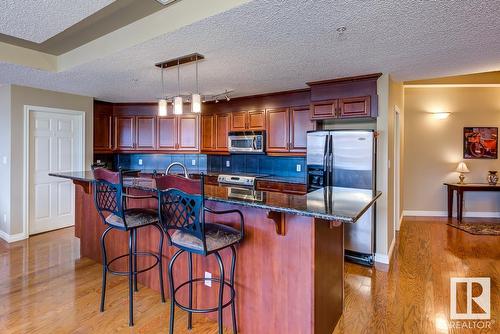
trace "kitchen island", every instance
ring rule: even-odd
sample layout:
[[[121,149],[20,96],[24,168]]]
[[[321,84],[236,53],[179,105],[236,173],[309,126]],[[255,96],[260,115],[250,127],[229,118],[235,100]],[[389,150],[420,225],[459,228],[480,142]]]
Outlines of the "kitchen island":
[[[344,273],[344,258],[343,227],[345,223],[355,223],[368,208],[374,204],[380,193],[374,196],[370,190],[328,187],[303,195],[289,195],[275,192],[253,191],[251,197],[236,188],[206,185],[205,190],[206,206],[215,209],[238,209],[242,211],[245,219],[245,238],[237,248],[237,261],[235,278],[238,327],[241,333],[332,333],[343,311]],[[101,221],[94,206],[92,188],[92,172],[53,173],[52,176],[72,179],[75,184],[75,235],[80,238],[80,255],[101,262],[99,238],[106,227]],[[218,286],[208,287],[202,283],[194,287],[194,305],[198,308],[216,305]],[[124,184],[128,192],[135,194],[154,191],[155,187],[154,180],[150,178],[125,177]],[[127,252],[127,234],[114,230],[108,240],[108,252],[113,257]],[[158,240],[158,232],[147,227],[139,231],[138,250],[155,251]],[[215,259],[195,256],[193,270],[196,277],[204,277],[206,272],[219,275]],[[160,290],[156,271],[139,274],[138,281],[151,288]],[[174,274],[176,284],[187,279],[187,258],[179,261]],[[128,207],[158,207],[155,199],[142,200],[129,200]],[[166,246],[163,251],[165,269],[176,248]],[[217,221],[229,224],[237,219],[217,216]],[[230,326],[230,310],[226,308],[224,316],[226,326]],[[187,291],[181,291],[179,300],[185,304],[187,296]],[[225,263],[229,263],[229,251],[221,253]],[[139,260],[139,267],[148,266],[148,258]],[[126,269],[126,260],[116,268]],[[207,221],[212,221],[213,217],[207,213]]]

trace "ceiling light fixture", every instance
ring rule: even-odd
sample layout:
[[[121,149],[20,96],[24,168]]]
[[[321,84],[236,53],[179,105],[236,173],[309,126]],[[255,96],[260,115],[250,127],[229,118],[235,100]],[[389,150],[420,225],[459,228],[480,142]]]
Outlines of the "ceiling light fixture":
[[[181,95],[180,82],[180,63],[178,60],[177,68],[178,88],[178,96],[174,97],[174,107],[173,112],[175,115],[179,115],[183,113],[183,100]]]
[[[191,111],[194,113],[200,113],[201,111],[201,97],[199,93],[199,89],[198,70],[198,58],[196,55],[196,93],[192,94],[191,103]]]
[[[161,4],[166,6],[167,5],[172,3],[176,1],[177,0],[155,0]]]
[[[162,93],[161,91],[162,96],[159,100],[158,105],[158,116],[163,117],[167,115],[167,99],[165,98],[164,79],[164,69],[162,66],[161,71],[161,81]]]

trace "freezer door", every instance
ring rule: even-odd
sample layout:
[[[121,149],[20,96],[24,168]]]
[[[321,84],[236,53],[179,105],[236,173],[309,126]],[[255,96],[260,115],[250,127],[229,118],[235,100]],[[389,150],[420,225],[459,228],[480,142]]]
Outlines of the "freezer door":
[[[344,232],[345,248],[347,250],[354,251],[358,253],[367,254],[374,254],[373,243],[374,238],[373,215],[373,207],[371,207],[356,223],[352,224],[345,224]]]
[[[317,167],[323,167],[325,163],[325,158],[327,138],[328,138],[329,132],[325,131],[319,131],[315,132],[309,132],[307,135],[307,165]]]
[[[332,156],[331,161],[333,172],[332,178],[334,186],[367,189],[374,189],[374,135],[373,131],[361,131],[332,131],[331,133],[333,140]]]

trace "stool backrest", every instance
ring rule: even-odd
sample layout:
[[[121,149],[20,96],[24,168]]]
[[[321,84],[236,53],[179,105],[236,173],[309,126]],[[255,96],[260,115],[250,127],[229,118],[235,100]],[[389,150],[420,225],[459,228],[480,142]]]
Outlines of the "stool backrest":
[[[114,172],[104,168],[91,166],[94,176],[94,200],[97,211],[103,220],[107,218],[103,215],[106,213],[113,214],[121,218],[126,225],[123,209],[123,181],[121,172]]]
[[[191,235],[202,241],[204,252],[206,252],[205,227],[204,206],[204,179],[203,174],[200,180],[194,180],[172,175],[167,175],[155,179],[158,190],[158,195],[160,222],[166,232],[170,230],[178,230]]]

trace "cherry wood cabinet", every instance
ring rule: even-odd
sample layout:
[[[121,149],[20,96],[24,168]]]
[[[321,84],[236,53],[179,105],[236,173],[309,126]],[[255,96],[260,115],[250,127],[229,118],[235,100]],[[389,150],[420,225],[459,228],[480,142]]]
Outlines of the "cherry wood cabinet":
[[[156,150],[156,117],[152,116],[137,116],[135,126],[136,124],[136,144],[135,146],[137,150]]]
[[[302,184],[288,183],[271,181],[257,180],[256,187],[257,190],[265,191],[278,192],[290,194],[307,194],[307,188],[306,184]]]
[[[112,152],[113,148],[112,133],[112,115],[107,113],[94,113],[94,151],[96,152],[103,153]]]
[[[158,117],[157,124],[157,149],[160,150],[172,151],[176,149],[177,140],[176,121],[176,116],[168,116],[166,117]]]
[[[201,116],[201,151],[209,153],[212,152],[228,152],[228,134],[230,129],[231,115],[232,114],[226,113],[222,114],[204,115]]]
[[[115,150],[131,150],[135,149],[135,135],[136,137],[135,128],[135,116],[119,116],[115,118]]]
[[[311,120],[309,107],[305,106],[276,109],[271,109],[267,110],[267,152],[273,154],[286,154],[301,155],[305,154],[307,147],[307,131],[314,130],[314,124]]]
[[[265,130],[266,126],[266,114],[265,110],[255,110],[251,111],[245,111],[235,112],[231,113],[231,131],[256,131]]]
[[[339,100],[339,118],[348,118],[367,117],[371,115],[370,106],[370,96],[362,96],[364,97],[344,98]]]
[[[334,118],[337,116],[338,110],[338,100],[329,100],[327,101],[316,102],[312,104],[310,108],[311,112],[311,119],[321,120],[325,119]]]
[[[198,116],[194,115],[183,115],[177,117],[177,151],[199,151],[199,125]]]

